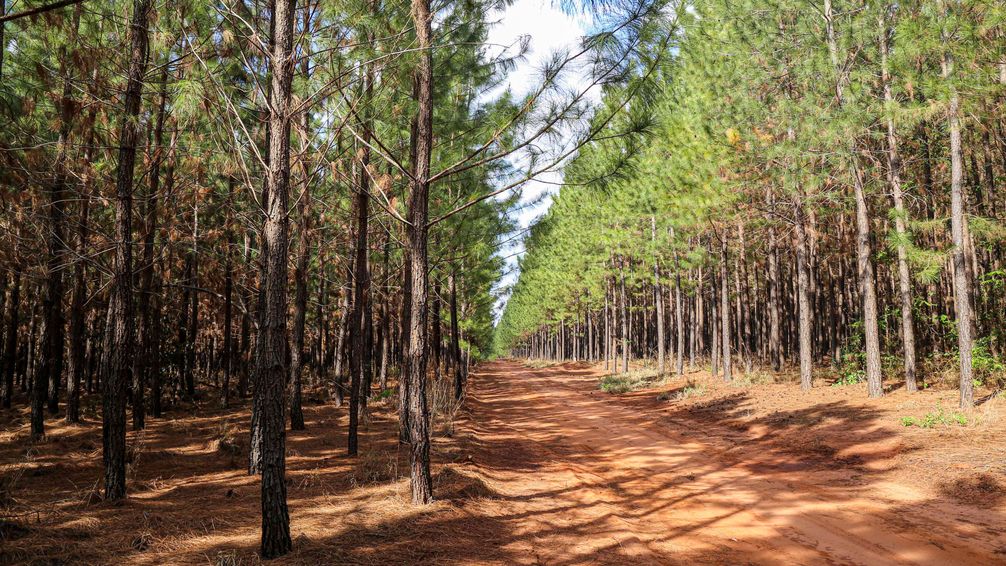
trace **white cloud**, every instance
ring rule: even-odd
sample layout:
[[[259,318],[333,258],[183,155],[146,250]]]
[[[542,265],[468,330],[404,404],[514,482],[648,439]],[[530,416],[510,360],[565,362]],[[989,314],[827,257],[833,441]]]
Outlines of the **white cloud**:
[[[530,39],[530,49],[526,61],[520,64],[508,78],[508,83],[516,95],[526,94],[539,81],[536,72],[553,52],[575,48],[578,44],[589,22],[582,17],[573,16],[563,12],[547,0],[518,0],[495,17],[500,22],[491,28],[488,40],[495,54],[510,46],[509,54],[515,54],[519,48],[520,37],[527,35]]]

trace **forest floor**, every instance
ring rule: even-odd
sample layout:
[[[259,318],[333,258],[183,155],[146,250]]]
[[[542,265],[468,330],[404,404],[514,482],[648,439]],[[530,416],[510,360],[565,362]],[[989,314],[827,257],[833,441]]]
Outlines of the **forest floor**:
[[[511,360],[486,364],[472,375],[468,401],[453,428],[439,422],[432,450],[436,503],[419,509],[409,504],[407,452],[396,441],[397,420],[391,403],[374,403],[365,424],[360,457],[345,456],[346,409],[312,401],[305,408],[308,430],[288,433],[288,484],[294,551],[274,564],[899,564],[1006,563],[1006,424],[996,416],[999,398],[984,403],[966,426],[936,418],[931,427],[903,426],[901,419],[955,406],[951,391],[892,392],[881,400],[867,400],[864,387],[819,387],[805,394],[792,384],[739,382],[729,386],[698,372],[619,396],[597,389],[602,370],[581,363],[533,369]],[[130,434],[129,499],[118,504],[99,500],[101,428],[93,398],[85,425],[67,426],[52,418],[46,443],[29,444],[26,412],[0,414],[0,471],[10,488],[6,509],[0,507],[0,563],[67,564],[257,564],[259,525],[258,480],[244,473],[248,407],[225,411],[208,402],[150,420],[147,431]]]

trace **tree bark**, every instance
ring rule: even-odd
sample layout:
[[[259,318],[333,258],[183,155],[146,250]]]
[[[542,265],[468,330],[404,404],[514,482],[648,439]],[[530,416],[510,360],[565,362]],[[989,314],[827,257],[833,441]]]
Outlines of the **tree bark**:
[[[457,298],[456,277],[452,271],[448,277],[448,281],[450,296],[451,349],[452,365],[454,372],[454,391],[455,399],[459,401],[462,399],[464,391],[464,373],[462,369],[457,302]]]
[[[224,408],[229,408],[231,383],[234,367],[233,328],[233,262],[234,248],[236,244],[232,227],[233,223],[234,191],[236,181],[233,176],[229,176],[225,220],[225,240],[227,248],[225,252],[224,281],[224,313],[223,346],[222,360],[224,375],[221,401]]]
[[[657,365],[658,373],[662,375],[665,371],[665,357],[666,353],[665,346],[664,308],[662,290],[660,283],[660,274],[656,251],[656,224],[655,217],[651,215],[651,237],[654,248],[653,254],[654,270],[654,293],[656,317]]]
[[[807,390],[812,388],[813,355],[812,350],[812,321],[810,291],[810,280],[808,262],[807,235],[802,195],[797,195],[794,200],[794,217],[796,237],[797,276],[798,330],[800,380],[802,389]]]
[[[950,97],[947,116],[950,134],[951,168],[951,235],[954,248],[952,258],[956,317],[960,366],[960,394],[959,405],[961,409],[969,410],[974,406],[973,389],[971,304],[970,302],[971,284],[968,274],[966,260],[966,244],[967,220],[963,182],[963,158],[960,116],[960,97],[953,82],[954,64],[952,53],[944,51],[941,61],[942,78],[950,88]],[[941,0],[940,5],[944,28],[942,34],[944,41],[948,40],[946,26],[949,26],[946,2]]]
[[[289,238],[290,134],[291,125],[290,104],[294,68],[293,41],[296,0],[278,0],[273,3],[270,64],[269,139],[268,151],[269,159],[266,178],[268,198],[264,200],[263,247],[267,250],[263,267],[261,324],[257,336],[254,386],[259,415],[261,490],[261,555],[265,560],[287,554],[292,548],[290,533],[285,474],[285,383],[288,375],[287,358],[287,317],[288,297],[287,270]]]
[[[853,139],[849,151],[856,209],[856,237],[857,269],[862,305],[862,318],[864,333],[864,343],[866,358],[866,373],[870,398],[883,396],[879,338],[877,302],[870,242],[870,224],[863,177],[858,155],[858,142]],[[840,64],[835,36],[834,17],[831,0],[824,0],[824,14],[829,52],[833,69],[836,75],[836,97],[840,106],[844,104],[844,72]]]
[[[403,374],[408,393],[409,417],[409,430],[412,500],[414,504],[428,504],[433,500],[429,455],[430,444],[429,425],[429,411],[426,399],[426,333],[428,298],[428,203],[431,153],[433,141],[432,123],[433,119],[432,18],[429,0],[412,0],[412,17],[417,36],[419,53],[416,71],[417,109],[414,170],[409,206],[408,242],[410,270],[409,330]]]
[[[189,303],[185,308],[189,309],[190,313],[188,317],[187,341],[185,345],[185,391],[188,399],[194,399],[196,393],[195,378],[197,341],[199,324],[199,294],[197,290],[199,283],[199,259],[198,255],[199,205],[198,197],[194,194],[193,217],[191,247],[189,251],[189,275],[187,284],[190,288]]]
[[[309,113],[305,110],[299,114],[300,165],[303,186],[298,201],[298,254],[295,269],[294,326],[290,346],[290,369],[288,399],[290,411],[290,430],[306,430],[302,405],[302,383],[308,287],[308,273],[311,245],[311,230],[310,223],[311,207],[309,149],[309,134],[310,120]],[[310,9],[303,12],[303,25],[305,35],[310,36]],[[301,71],[306,80],[310,76],[309,57],[303,56]]]
[[[720,263],[720,307],[722,343],[721,350],[724,381],[729,382],[732,378],[732,359],[730,309],[729,286],[728,268],[727,264],[728,258],[727,244],[724,236],[721,240]]]
[[[127,83],[120,126],[118,164],[116,178],[115,225],[115,251],[112,283],[100,372],[103,388],[103,459],[105,471],[105,497],[112,500],[124,498],[126,494],[126,394],[131,372],[135,324],[132,287],[132,215],[133,179],[136,153],[138,120],[148,51],[148,21],[151,4],[150,0],[134,0],[130,32],[130,57]]]
[[[5,409],[11,408],[12,399],[17,361],[20,295],[21,279],[19,270],[14,269],[7,313],[3,368],[4,387],[3,389],[2,404]]]
[[[620,263],[619,267],[620,279],[620,293],[622,316],[621,315],[622,368],[622,373],[628,373],[629,369],[629,343],[628,339],[629,329],[629,312],[626,293],[624,266]]]
[[[162,155],[163,129],[167,95],[168,66],[166,63],[162,71],[159,101],[153,134],[153,152],[150,156],[151,168],[149,179],[149,192],[144,204],[144,236],[139,278],[140,282],[138,301],[139,326],[137,335],[139,356],[134,361],[132,390],[133,396],[132,402],[133,430],[140,430],[145,427],[144,388],[157,364],[152,355],[153,348],[151,306],[154,272],[154,251],[158,212],[158,196]]]
[[[382,273],[384,285],[383,299],[381,302],[381,361],[379,373],[379,386],[382,392],[386,390],[388,375],[391,339],[391,298],[388,290],[390,273],[389,266],[390,245],[391,241],[391,235],[389,232],[385,238],[383,249],[383,266]]]
[[[59,129],[55,164],[56,174],[49,191],[48,245],[45,293],[42,299],[44,323],[42,331],[40,367],[33,389],[31,413],[31,437],[37,440],[44,436],[44,421],[43,404],[47,404],[48,412],[53,415],[58,414],[64,355],[65,325],[62,306],[64,291],[62,266],[66,259],[65,215],[66,188],[68,173],[68,152],[74,112],[71,67],[68,63],[69,55],[63,47],[60,54],[60,73],[63,78],[63,88],[59,106]],[[74,11],[71,32],[70,45],[75,45],[80,16],[81,8],[78,4]],[[0,44],[0,50],[5,49],[4,45]]]
[[[769,321],[769,354],[774,372],[781,371],[783,364],[783,350],[781,340],[780,311],[781,292],[781,280],[779,270],[778,245],[775,227],[769,227],[768,271],[769,295],[768,299]]]
[[[906,389],[913,392],[917,390],[916,373],[916,360],[911,279],[905,243],[908,237],[906,226],[907,213],[904,203],[901,179],[901,161],[896,130],[893,118],[889,113],[886,119],[887,141],[887,179],[892,191],[895,219],[895,229],[898,237],[897,254],[899,296],[901,307],[902,338]],[[893,9],[887,6],[884,14],[879,17],[880,32],[881,74],[885,105],[894,105],[889,68],[889,31],[886,14]]]

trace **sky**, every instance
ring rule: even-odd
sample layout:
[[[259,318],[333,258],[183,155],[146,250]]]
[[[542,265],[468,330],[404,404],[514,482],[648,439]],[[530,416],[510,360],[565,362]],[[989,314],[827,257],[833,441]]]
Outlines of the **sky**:
[[[565,14],[552,0],[517,0],[494,18],[499,21],[489,32],[489,43],[501,49],[510,45],[510,53],[516,53],[521,36],[528,36],[530,51],[524,60],[520,62],[508,78],[510,89],[518,96],[526,94],[539,83],[537,72],[550,55],[557,51],[575,49],[588,28],[589,22],[585,16]],[[520,230],[525,229],[546,212],[552,201],[550,195],[556,191],[562,176],[559,172],[542,175],[539,179],[530,181],[521,190],[523,204],[538,202],[521,210],[517,218]],[[507,258],[507,273],[500,283],[500,287],[508,287],[517,281],[516,263],[524,248],[522,239],[518,239],[498,250],[500,255]],[[586,81],[587,74],[585,70],[575,69],[567,79],[575,83]],[[497,319],[501,314],[505,301],[505,297],[497,303]],[[591,92],[591,97],[595,102],[598,97],[597,92]]]

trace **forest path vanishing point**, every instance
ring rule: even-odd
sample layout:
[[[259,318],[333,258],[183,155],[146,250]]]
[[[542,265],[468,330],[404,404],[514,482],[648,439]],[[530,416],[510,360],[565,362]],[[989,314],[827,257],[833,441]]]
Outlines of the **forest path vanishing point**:
[[[512,538],[500,541],[511,560],[524,554],[529,564],[935,564],[1006,564],[1006,523],[996,511],[970,508],[934,498],[915,488],[875,476],[868,462],[847,463],[779,450],[711,423],[669,418],[629,400],[616,400],[597,389],[597,371],[570,365],[531,370],[512,360],[484,364],[471,380],[469,423],[478,446],[472,464],[502,498],[497,525],[504,524]]]

